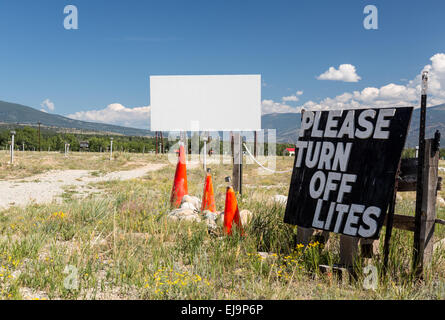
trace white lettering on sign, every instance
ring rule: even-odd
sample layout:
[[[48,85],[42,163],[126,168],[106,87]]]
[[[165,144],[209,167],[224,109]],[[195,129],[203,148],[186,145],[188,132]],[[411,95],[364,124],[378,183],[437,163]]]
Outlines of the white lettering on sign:
[[[312,127],[314,120],[314,113],[310,111],[307,111],[303,113],[302,118],[300,132],[299,136],[302,137],[304,136],[304,131]]]
[[[357,232],[357,227],[356,227],[359,221],[359,217],[354,214],[357,213],[363,213],[365,206],[362,205],[352,204],[349,211],[345,226],[343,232],[348,235],[355,236],[356,236]]]
[[[314,199],[318,199],[321,195],[323,192],[326,181],[326,179],[325,174],[321,171],[317,171],[312,177],[309,187],[310,192],[310,196]],[[318,187],[316,187],[316,183],[318,183]]]
[[[375,110],[371,109],[362,111],[356,118],[357,110],[337,110],[329,111],[327,115],[320,111],[315,112],[307,111],[302,115],[301,127],[299,136],[304,138],[308,134],[316,141],[297,141],[296,146],[296,156],[295,167],[299,168],[303,166],[315,170],[310,180],[309,187],[309,194],[312,199],[316,200],[316,204],[312,222],[312,226],[319,229],[330,230],[337,232],[352,236],[371,237],[375,235],[378,227],[377,221],[381,214],[381,208],[354,203],[350,204],[343,203],[345,200],[350,203],[350,195],[357,180],[357,174],[347,173],[353,142],[343,141],[333,141],[337,139],[389,139],[390,134],[389,130],[392,119],[397,111],[393,108]],[[317,141],[317,138],[324,138],[329,141]]]
[[[386,128],[389,128],[390,122],[391,121],[385,118],[389,117],[393,117],[395,113],[395,109],[381,109],[378,116],[375,130],[373,138],[376,139],[388,139],[389,137],[389,131],[385,130],[382,129]]]
[[[372,110],[366,110],[362,112],[359,116],[358,121],[359,126],[363,127],[366,130],[362,130],[359,128],[356,129],[355,136],[361,139],[367,139],[371,137],[372,136],[373,128],[372,122],[366,119],[369,118],[374,119],[376,114],[376,111],[371,109]]]
[[[365,237],[369,237],[373,235],[376,232],[377,228],[377,224],[376,219],[380,216],[381,212],[381,209],[373,206],[372,206],[368,208],[367,208],[363,215],[362,220],[363,218],[363,223],[369,228],[365,228],[362,226],[360,226],[358,233],[360,236]],[[374,217],[373,219],[371,216],[372,214]]]
[[[301,126],[299,136],[302,138],[307,130],[311,130],[311,137],[320,138],[342,138],[346,137],[350,139],[358,138],[359,139],[367,139],[373,136],[373,139],[389,139],[389,133],[388,129],[390,125],[391,119],[395,114],[395,108],[384,108],[378,110],[378,115],[376,110],[369,109],[364,111],[359,115],[357,129],[355,125],[355,110],[348,110],[345,117],[341,125],[336,118],[341,117],[342,111],[337,110],[329,111],[325,126],[321,126],[321,118],[322,112],[318,111],[314,112],[310,111],[305,111],[302,116]],[[374,124],[371,120],[376,118],[377,114],[377,118]]]
[[[335,129],[338,125],[338,120],[335,119],[342,116],[342,110],[335,110],[331,112],[329,112],[326,126],[325,133],[325,137],[334,138],[336,137],[338,133],[336,129]]]

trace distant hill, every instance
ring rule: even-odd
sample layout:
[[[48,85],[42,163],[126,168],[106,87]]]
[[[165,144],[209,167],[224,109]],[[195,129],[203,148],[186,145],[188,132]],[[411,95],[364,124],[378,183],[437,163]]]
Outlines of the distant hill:
[[[427,108],[426,116],[426,138],[432,138],[436,130],[439,130],[442,136],[442,142],[445,138],[445,104],[441,104],[436,106]],[[420,112],[420,108],[414,110],[414,113],[411,122],[411,124],[407,140],[407,144],[406,147],[415,147],[418,143],[419,130]],[[444,146],[443,141],[440,145]]]
[[[295,143],[297,139],[298,130],[299,130],[301,122],[301,113],[273,113],[271,114],[266,114],[261,116],[262,126],[263,129],[277,129],[276,136],[278,142]]]
[[[148,130],[139,129],[113,125],[75,120],[62,116],[43,112],[36,109],[18,104],[0,101],[0,123],[15,124],[26,124],[36,126],[39,120],[44,127],[51,129],[69,129],[86,133],[118,134],[130,136],[152,136],[155,134]],[[262,129],[277,129],[277,141],[284,143],[295,143],[297,139],[297,134],[300,127],[300,119],[301,115],[298,113],[275,113],[262,115]],[[433,137],[435,131],[439,130],[445,138],[445,104],[427,108],[426,137]],[[412,119],[407,141],[406,147],[415,147],[418,143],[418,132],[419,128],[420,108],[414,110],[414,114]]]
[[[0,123],[17,123],[21,125],[25,124],[35,126],[40,122],[42,126],[50,128],[61,128],[70,129],[87,133],[99,132],[104,133],[110,133],[132,136],[152,136],[151,131],[147,130],[126,127],[106,124],[89,122],[71,119],[60,115],[46,113],[33,108],[18,104],[0,101]]]
[[[295,143],[297,139],[297,132],[300,128],[301,116],[299,113],[275,113],[271,114],[266,114],[262,116],[262,127],[265,129],[277,129],[277,142]],[[426,138],[432,138],[436,130],[440,131],[443,137],[445,137],[445,104],[439,105],[427,108],[426,131]],[[418,143],[420,108],[414,109],[414,111],[407,139],[406,147],[415,147]]]

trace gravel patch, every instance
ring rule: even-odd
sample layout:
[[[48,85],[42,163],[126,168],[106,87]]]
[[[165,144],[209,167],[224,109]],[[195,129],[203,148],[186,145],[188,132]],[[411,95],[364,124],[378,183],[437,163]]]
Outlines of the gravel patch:
[[[144,176],[148,172],[162,169],[167,164],[151,164],[146,166],[131,170],[111,172],[102,176],[96,177],[90,174],[95,170],[55,170],[23,179],[6,181],[0,181],[0,194],[3,194],[0,198],[0,209],[6,209],[12,206],[25,206],[32,203],[42,204],[51,202],[58,199],[63,193],[66,187],[75,187],[76,191],[81,190],[85,195],[98,190],[88,188],[89,183],[94,183],[115,180],[125,180],[137,178]]]

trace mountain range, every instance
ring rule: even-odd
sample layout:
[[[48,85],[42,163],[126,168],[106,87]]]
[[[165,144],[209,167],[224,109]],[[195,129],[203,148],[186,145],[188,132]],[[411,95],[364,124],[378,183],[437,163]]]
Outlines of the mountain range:
[[[0,101],[0,124],[15,124],[36,126],[38,122],[48,129],[52,129],[56,130],[67,129],[83,133],[118,134],[132,136],[152,136],[155,134],[149,130],[140,129],[107,124],[90,122],[71,119],[60,115],[46,113],[30,107],[18,104]],[[277,142],[285,143],[295,143],[297,139],[297,133],[300,126],[300,113],[273,113],[262,115],[261,120],[263,129],[276,129]],[[445,104],[427,108],[426,131],[426,138],[432,137],[437,129],[445,135]],[[407,140],[406,147],[415,147],[418,143],[419,124],[420,114],[420,108],[414,109],[414,112]]]
[[[101,123],[96,123],[71,119],[60,115],[43,112],[30,107],[18,104],[0,101],[0,123],[7,124],[15,124],[36,126],[40,122],[42,126],[48,129],[70,129],[74,131],[79,131],[83,133],[87,133],[118,134],[132,136],[153,136],[152,132],[148,130],[139,129]],[[147,127],[150,125],[147,122]]]
[[[277,128],[277,141],[285,143],[295,143],[297,138],[297,131],[299,130],[301,121],[300,117],[301,117],[300,113],[274,113],[272,114],[266,114],[262,116],[262,127],[265,129],[270,129]],[[436,130],[439,130],[444,137],[445,133],[445,104],[429,107],[427,108],[426,127],[426,138],[432,138]],[[414,110],[405,147],[415,147],[418,143],[420,112],[420,107]]]

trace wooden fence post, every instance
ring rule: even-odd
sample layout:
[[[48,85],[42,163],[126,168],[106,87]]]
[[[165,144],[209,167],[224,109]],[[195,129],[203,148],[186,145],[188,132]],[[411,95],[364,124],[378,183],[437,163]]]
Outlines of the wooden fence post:
[[[352,267],[354,261],[357,256],[358,252],[358,246],[359,238],[344,235],[340,235],[340,264],[345,266],[348,267]]]
[[[310,243],[312,239],[319,242],[320,244],[327,245],[327,243],[329,239],[330,232],[328,231],[316,230],[312,228],[308,228],[297,226],[296,244],[302,244],[306,246]]]
[[[360,251],[361,257],[369,259],[378,254],[380,241],[379,239],[367,239],[363,238],[361,239],[360,240]]]
[[[425,266],[427,266],[432,260],[434,237],[434,232],[436,216],[436,203],[437,191],[438,173],[439,151],[438,145],[441,137],[436,133],[436,139],[429,139],[425,141],[425,152],[423,172],[423,193],[420,219],[420,223],[415,225],[413,263],[415,275],[421,275]]]
[[[311,237],[314,232],[314,229],[310,228],[306,228],[298,226],[297,227],[297,231],[296,240],[297,244],[302,244],[306,246],[309,244],[310,240]]]

